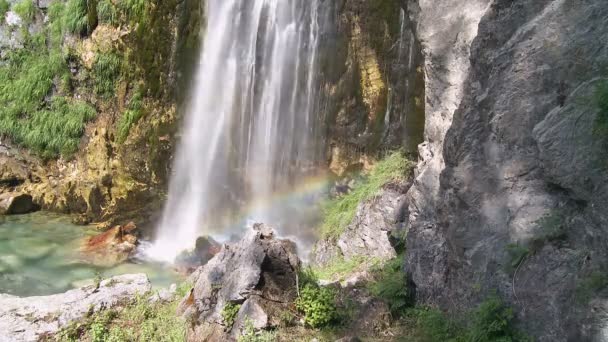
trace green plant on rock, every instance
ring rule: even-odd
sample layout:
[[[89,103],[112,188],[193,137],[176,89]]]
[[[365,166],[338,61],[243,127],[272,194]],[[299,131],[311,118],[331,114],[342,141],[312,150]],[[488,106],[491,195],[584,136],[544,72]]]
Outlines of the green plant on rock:
[[[127,138],[132,127],[140,120],[143,115],[143,109],[142,111],[143,101],[143,97],[142,93],[139,88],[134,94],[130,101],[126,111],[122,115],[118,123],[118,140],[120,143],[124,142]]]
[[[408,290],[407,281],[407,277],[403,268],[403,259],[399,257],[388,262],[382,266],[373,270],[374,275],[374,279],[369,286],[373,295],[384,300],[388,304],[392,314],[399,316],[403,315],[408,307],[412,306],[412,299]]]
[[[104,53],[98,55],[93,66],[93,71],[95,83],[95,89],[98,94],[105,96],[110,96],[114,94],[117,82],[120,76],[121,68],[121,59],[116,53]]]
[[[598,84],[595,93],[595,99],[597,107],[599,111],[596,118],[594,130],[597,135],[604,137],[608,137],[608,81],[604,80]]]
[[[2,24],[4,22],[6,14],[9,10],[10,8],[10,4],[6,1],[8,0],[0,0],[0,24]]]
[[[66,10],[64,11],[63,22],[64,27],[68,33],[83,35],[92,30],[92,27],[89,27],[89,22],[87,0],[69,0],[66,5]]]
[[[508,307],[497,297],[491,297],[478,306],[478,307],[473,313],[466,339],[466,341],[478,341],[480,342],[501,341],[507,342],[527,340],[515,330],[512,325],[514,315],[512,309]]]
[[[404,178],[409,170],[413,167],[413,163],[406,159],[402,152],[395,152],[390,154],[385,158],[377,163],[363,182],[356,187],[353,191],[343,196],[325,203],[323,210],[323,223],[321,229],[322,236],[326,238],[337,238],[352,221],[355,216],[358,205],[363,202],[377,196],[384,185],[393,180]]]
[[[276,341],[276,334],[271,331],[263,331],[257,332],[251,320],[247,319],[245,323],[243,331],[241,335],[238,339],[238,342],[272,342]]]
[[[17,3],[13,5],[12,10],[21,17],[25,24],[31,23],[34,18],[36,9],[34,5],[33,0],[22,0]]]
[[[506,250],[509,257],[509,261],[506,265],[505,271],[511,274],[515,272],[517,268],[521,265],[530,254],[530,249],[526,246],[518,244],[510,244],[506,246]]]
[[[595,271],[580,281],[576,288],[576,297],[579,302],[585,303],[592,299],[594,295],[603,290],[608,288],[608,274],[600,271]]]
[[[239,311],[242,305],[229,302],[223,307],[221,314],[223,320],[225,325],[228,327],[232,327],[233,326]]]
[[[300,290],[299,296],[296,302],[296,308],[304,314],[304,321],[309,326],[315,328],[326,326],[335,321],[338,316],[336,305],[336,294],[334,290],[330,288],[317,286],[316,284],[308,283],[303,286]]]
[[[111,25],[118,25],[119,17],[117,9],[113,2],[110,0],[100,0],[97,5],[97,11],[98,17],[100,22]]]

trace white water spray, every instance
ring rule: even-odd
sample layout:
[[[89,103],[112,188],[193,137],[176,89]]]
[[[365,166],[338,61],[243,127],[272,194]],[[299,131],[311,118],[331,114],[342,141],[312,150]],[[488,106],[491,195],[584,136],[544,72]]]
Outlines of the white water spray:
[[[191,102],[183,128],[183,137],[178,148],[167,201],[156,240],[147,253],[153,258],[171,262],[183,250],[193,247],[197,237],[202,235],[227,234],[223,219],[250,203],[254,203],[293,186],[318,160],[321,148],[315,138],[319,132],[319,120],[316,114],[316,73],[318,61],[317,55],[319,35],[318,0],[207,0],[207,12],[208,22]],[[258,220],[267,220],[268,212],[259,211],[248,214]]]

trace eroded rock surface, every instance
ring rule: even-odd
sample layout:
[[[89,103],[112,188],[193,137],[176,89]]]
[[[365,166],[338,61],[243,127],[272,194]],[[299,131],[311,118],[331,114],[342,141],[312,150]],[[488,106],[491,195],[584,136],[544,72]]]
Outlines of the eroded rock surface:
[[[37,210],[39,208],[33,202],[32,196],[23,193],[13,192],[9,192],[0,194],[0,215],[15,215],[26,214]]]
[[[297,256],[295,244],[291,241],[275,239],[271,229],[264,225],[259,224],[239,242],[225,245],[220,252],[205,265],[198,269],[191,277],[195,284],[193,290],[181,303],[178,311],[192,319],[196,323],[189,333],[189,340],[197,341],[236,340],[248,319],[256,328],[260,329],[279,325],[280,313],[296,300],[297,272],[301,264]],[[222,311],[228,305],[241,305],[233,326],[227,326],[222,317]]]
[[[150,292],[151,286],[146,275],[142,274],[117,276],[100,282],[99,286],[93,285],[69,291],[62,294],[40,297],[29,297],[21,298],[8,295],[0,294],[0,341],[4,342],[25,341],[23,342],[37,341],[45,337],[51,336],[70,324],[82,320],[90,314],[111,308],[134,299],[138,296]]]

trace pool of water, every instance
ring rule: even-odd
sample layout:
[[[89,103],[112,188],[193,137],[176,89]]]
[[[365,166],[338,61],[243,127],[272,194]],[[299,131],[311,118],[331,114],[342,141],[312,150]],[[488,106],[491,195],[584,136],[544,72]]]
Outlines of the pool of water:
[[[0,217],[0,293],[22,296],[45,295],[60,293],[89,283],[98,276],[105,277],[130,273],[146,273],[155,288],[164,287],[180,280],[180,276],[166,265],[139,260],[109,268],[101,268],[83,262],[78,251],[83,238],[99,233],[93,229],[72,224],[68,216],[39,212],[30,215]]]

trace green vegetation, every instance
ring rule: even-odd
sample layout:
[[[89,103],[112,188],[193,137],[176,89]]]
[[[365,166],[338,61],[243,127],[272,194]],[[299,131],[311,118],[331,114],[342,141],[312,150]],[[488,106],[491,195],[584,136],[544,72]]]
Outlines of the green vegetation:
[[[92,31],[93,27],[89,27],[89,20],[88,13],[87,0],[69,0],[66,5],[66,11],[64,12],[63,23],[66,31],[73,34],[84,35],[88,32]]]
[[[425,342],[437,341],[454,342],[506,342],[531,341],[532,339],[518,332],[513,326],[514,317],[512,309],[508,307],[497,297],[491,297],[479,305],[471,314],[465,315],[462,321],[448,319],[444,314],[434,309],[422,308],[411,309],[408,313],[408,318],[412,321],[414,326],[413,333],[410,340]]]
[[[106,53],[104,54],[98,54],[93,67],[93,71],[95,82],[95,89],[98,94],[108,97],[114,94],[117,82],[120,76],[121,68],[121,59],[116,53]]]
[[[363,268],[367,268],[371,265],[375,264],[374,260],[370,260],[363,257],[355,257],[348,260],[341,256],[335,259],[329,264],[323,267],[316,267],[312,270],[319,279],[336,281],[340,281],[345,277],[353,273],[357,270]]]
[[[413,167],[413,163],[406,159],[402,152],[394,152],[376,164],[367,177],[351,192],[343,196],[327,202],[323,207],[324,221],[321,228],[322,237],[327,238],[337,238],[351,222],[355,216],[357,208],[359,204],[376,196],[384,185],[393,180],[404,178],[409,170]]]
[[[177,342],[185,341],[186,323],[175,315],[175,311],[178,304],[177,300],[167,304],[153,304],[149,303],[146,296],[142,296],[134,303],[120,310],[107,310],[93,315],[83,322],[76,322],[60,332],[58,341],[78,341],[87,340],[95,342],[149,341]]]
[[[117,126],[118,132],[118,140],[120,143],[124,142],[127,138],[132,127],[134,125],[140,120],[143,115],[143,109],[142,111],[143,101],[143,96],[141,90],[138,89],[133,96],[130,101],[127,110],[123,114],[120,119]]]
[[[592,299],[594,295],[603,290],[608,288],[608,274],[603,272],[595,271],[585,278],[581,280],[576,289],[576,297],[579,302],[585,303]]]
[[[238,342],[272,342],[276,341],[276,334],[271,331],[262,331],[257,333],[253,324],[250,319],[245,322],[244,330],[241,335],[238,339]]]
[[[97,5],[97,10],[98,18],[100,22],[105,24],[114,25],[118,24],[119,18],[118,12],[116,7],[111,0],[100,0]]]
[[[412,297],[408,291],[407,282],[407,277],[403,269],[403,258],[399,257],[388,262],[381,267],[377,267],[373,269],[374,279],[369,286],[371,293],[375,296],[383,300],[388,304],[392,314],[398,316],[403,315],[408,307],[413,304]]]
[[[12,10],[21,17],[25,24],[31,23],[34,18],[35,14],[35,8],[33,0],[21,0],[21,1],[13,5]]]
[[[221,312],[222,318],[226,326],[231,327],[233,326],[238,313],[242,305],[229,302],[224,307]]]
[[[310,269],[300,274],[300,285],[298,297],[295,303],[296,309],[304,315],[304,321],[309,327],[316,328],[327,326],[336,321],[339,317],[336,305],[336,293],[334,289],[320,286],[317,283],[315,274]]]
[[[599,112],[596,118],[595,127],[595,133],[604,137],[608,136],[608,81],[602,81],[596,88],[595,96],[596,102]]]
[[[0,24],[4,22],[6,13],[8,12],[10,8],[10,4],[6,1],[8,0],[0,0]]]
[[[506,266],[506,270],[504,270],[510,274],[513,274],[519,266],[531,253],[530,249],[526,246],[518,244],[510,244],[506,246],[506,250],[509,256],[509,261]]]

